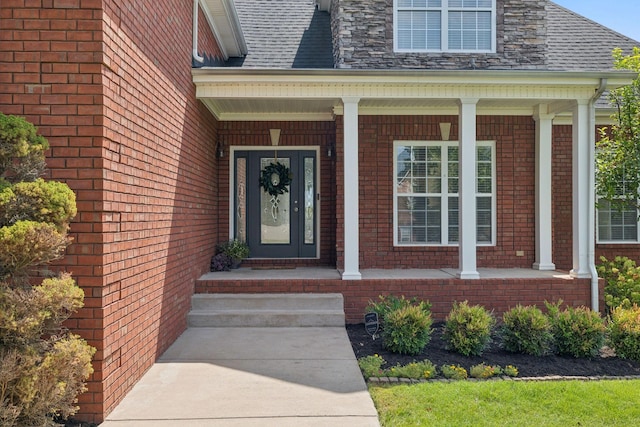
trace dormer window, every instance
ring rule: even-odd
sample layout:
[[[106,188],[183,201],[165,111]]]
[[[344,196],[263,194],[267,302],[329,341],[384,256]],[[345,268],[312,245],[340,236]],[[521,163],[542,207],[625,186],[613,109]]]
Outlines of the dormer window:
[[[495,52],[496,28],[496,0],[394,0],[394,49],[399,52],[477,52],[486,53]]]

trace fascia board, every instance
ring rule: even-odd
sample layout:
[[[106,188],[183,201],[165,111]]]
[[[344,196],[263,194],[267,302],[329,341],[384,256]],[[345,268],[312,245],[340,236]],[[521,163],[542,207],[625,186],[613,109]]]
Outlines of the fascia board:
[[[236,10],[232,0],[201,0],[200,4],[212,31],[223,53],[225,60],[231,57],[240,57],[246,55],[248,50],[244,36]]]
[[[599,72],[496,71],[449,71],[381,70],[338,70],[316,69],[296,70],[286,69],[230,68],[203,67],[191,70],[194,83],[218,82],[293,83],[327,83],[368,84],[411,83],[484,85],[491,84],[517,85],[584,86],[599,85],[602,78],[607,79],[607,89],[613,89],[630,84],[638,73],[625,71]]]

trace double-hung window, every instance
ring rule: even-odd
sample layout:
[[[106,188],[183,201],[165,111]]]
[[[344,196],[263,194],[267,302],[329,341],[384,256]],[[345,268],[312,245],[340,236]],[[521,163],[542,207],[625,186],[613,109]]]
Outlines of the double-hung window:
[[[399,246],[458,245],[459,238],[459,151],[457,142],[396,141],[394,145],[394,174],[395,178],[394,193],[394,243]],[[495,205],[496,195],[494,142],[476,142],[476,220],[477,244],[492,245],[495,239]]]
[[[609,201],[602,199],[598,200],[597,219],[597,237],[599,243],[633,243],[640,242],[640,229],[638,226],[639,213],[636,206],[629,205],[620,209],[611,205]],[[626,182],[623,180],[616,191],[622,196],[627,193]]]
[[[395,50],[401,52],[435,52],[440,51],[463,52],[495,52],[496,28],[496,0],[394,0],[394,32]]]

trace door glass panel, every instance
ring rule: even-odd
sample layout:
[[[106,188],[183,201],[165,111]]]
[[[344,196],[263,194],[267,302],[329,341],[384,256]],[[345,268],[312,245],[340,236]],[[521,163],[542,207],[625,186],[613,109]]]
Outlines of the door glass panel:
[[[261,220],[261,244],[290,244],[291,238],[290,197],[290,192],[285,192],[284,194],[273,196],[262,189],[260,196]],[[272,158],[260,158],[260,169],[262,170],[271,163],[276,163],[276,159]],[[277,161],[289,168],[291,167],[289,158],[278,158]],[[275,175],[273,179],[278,179]]]
[[[304,160],[304,244],[314,244],[314,227],[315,223],[314,216],[314,198],[315,194],[314,179],[314,158],[305,157]]]
[[[247,159],[243,157],[239,157],[236,161],[236,210],[237,238],[242,241],[247,241],[247,218],[246,214],[247,210],[246,189],[247,177]]]

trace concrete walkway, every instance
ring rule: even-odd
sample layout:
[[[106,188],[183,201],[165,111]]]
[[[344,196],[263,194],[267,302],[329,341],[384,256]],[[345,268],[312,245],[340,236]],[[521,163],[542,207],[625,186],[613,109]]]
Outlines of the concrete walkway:
[[[379,426],[377,414],[360,372],[345,329],[340,327],[288,328],[190,328],[173,344],[108,417],[101,427],[151,427],[259,426],[360,427]]]

